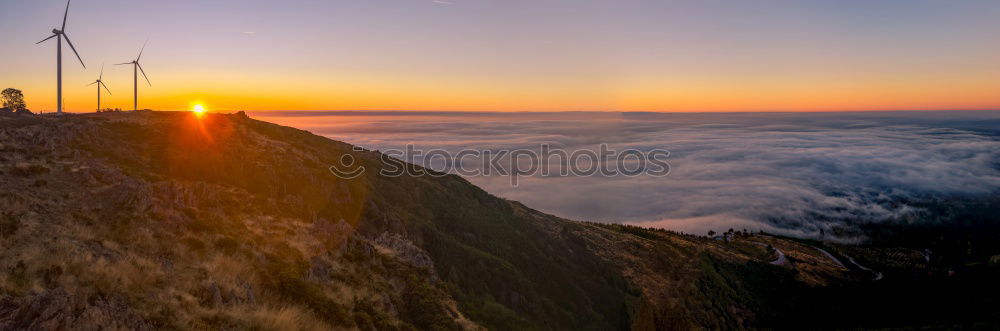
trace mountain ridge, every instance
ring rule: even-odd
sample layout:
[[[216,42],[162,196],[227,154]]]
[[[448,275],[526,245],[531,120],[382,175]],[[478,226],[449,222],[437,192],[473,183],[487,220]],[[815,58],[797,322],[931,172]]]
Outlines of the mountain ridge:
[[[870,275],[836,263],[812,245],[769,235],[729,232],[724,240],[628,226],[575,222],[532,210],[522,204],[493,196],[458,176],[428,177],[384,177],[377,174],[383,164],[380,155],[303,131],[251,119],[242,113],[196,115],[184,112],[141,112],[52,116],[0,117],[0,158],[2,175],[0,240],[7,248],[0,260],[0,328],[49,329],[114,325],[131,329],[176,328],[327,329],[734,329],[793,324],[781,295],[850,284],[870,284]],[[350,181],[330,174],[327,164],[349,154],[371,171]],[[777,254],[772,246],[789,256],[790,263],[771,265]]]

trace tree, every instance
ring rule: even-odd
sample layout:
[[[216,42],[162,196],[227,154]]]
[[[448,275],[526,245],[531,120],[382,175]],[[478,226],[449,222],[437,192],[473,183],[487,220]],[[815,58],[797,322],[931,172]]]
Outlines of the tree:
[[[0,99],[2,99],[3,107],[13,112],[22,112],[27,110],[26,106],[24,101],[22,92],[19,89],[8,88],[0,92]]]
[[[709,230],[707,234],[708,234],[709,237],[714,237],[716,233],[714,230]]]

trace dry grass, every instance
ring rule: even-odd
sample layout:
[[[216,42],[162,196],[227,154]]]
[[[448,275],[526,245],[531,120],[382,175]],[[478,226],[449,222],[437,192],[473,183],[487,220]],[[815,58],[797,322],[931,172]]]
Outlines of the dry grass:
[[[252,329],[283,331],[295,331],[293,330],[314,331],[330,330],[334,328],[319,319],[311,313],[299,307],[289,306],[279,308],[265,307],[258,307],[248,310],[238,310],[231,312],[237,319],[248,321]]]
[[[236,257],[220,254],[215,254],[201,266],[207,273],[211,281],[217,282],[220,287],[234,289],[248,283],[255,284],[259,282],[256,272],[247,261],[240,260]]]

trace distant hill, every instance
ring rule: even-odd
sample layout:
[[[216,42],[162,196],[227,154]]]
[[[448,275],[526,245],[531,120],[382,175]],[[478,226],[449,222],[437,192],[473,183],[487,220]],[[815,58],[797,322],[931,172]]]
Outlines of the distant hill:
[[[33,115],[33,114],[30,110],[26,109],[20,109],[16,111],[13,111],[9,108],[4,107],[0,107],[0,115],[8,115],[12,114],[21,115]]]
[[[383,165],[378,154],[299,130],[251,119],[242,114],[210,114],[200,118],[185,112],[124,112],[59,116],[0,116],[0,323],[0,329],[281,329],[481,329],[514,330],[537,329],[609,330],[795,328],[807,326],[882,327],[987,323],[996,319],[996,285],[973,279],[953,285],[917,275],[900,282],[898,275],[937,271],[914,249],[843,246],[737,232],[715,239],[627,226],[574,222],[536,211],[516,202],[497,198],[457,176],[391,178],[376,174]],[[368,169],[363,176],[350,180],[336,178],[327,168],[347,153]],[[927,291],[950,290],[967,302],[949,306],[947,293],[916,300],[902,293],[916,286]],[[996,275],[996,267],[985,266],[973,275]],[[871,302],[889,305],[882,311],[870,311]],[[924,316],[910,317],[915,308],[932,311]],[[884,270],[887,279],[874,280]],[[975,304],[979,309],[956,310]]]

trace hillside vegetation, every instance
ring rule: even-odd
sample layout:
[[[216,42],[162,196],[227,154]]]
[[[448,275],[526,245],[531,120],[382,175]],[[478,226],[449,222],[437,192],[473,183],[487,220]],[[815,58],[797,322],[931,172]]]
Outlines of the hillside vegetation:
[[[497,198],[456,176],[387,178],[376,173],[383,165],[376,151],[355,151],[352,146],[299,130],[254,120],[240,114],[196,116],[178,111],[52,116],[0,116],[0,322],[0,329],[94,329],[105,327],[132,329],[234,329],[279,330],[306,329],[422,330],[637,329],[726,329],[800,326],[815,322],[857,326],[879,321],[876,317],[841,319],[852,310],[843,306],[875,285],[870,273],[848,263],[837,263],[817,249],[819,245],[772,236],[737,233],[724,240],[625,226],[576,222],[541,213],[516,202]],[[874,268],[925,268],[910,251],[847,247],[828,248],[840,259],[855,253]],[[368,169],[362,177],[346,180],[334,176],[327,168],[347,153]],[[773,265],[779,251],[788,256],[785,264]],[[894,326],[903,322],[891,319],[875,326]],[[826,300],[833,290],[844,296]]]

